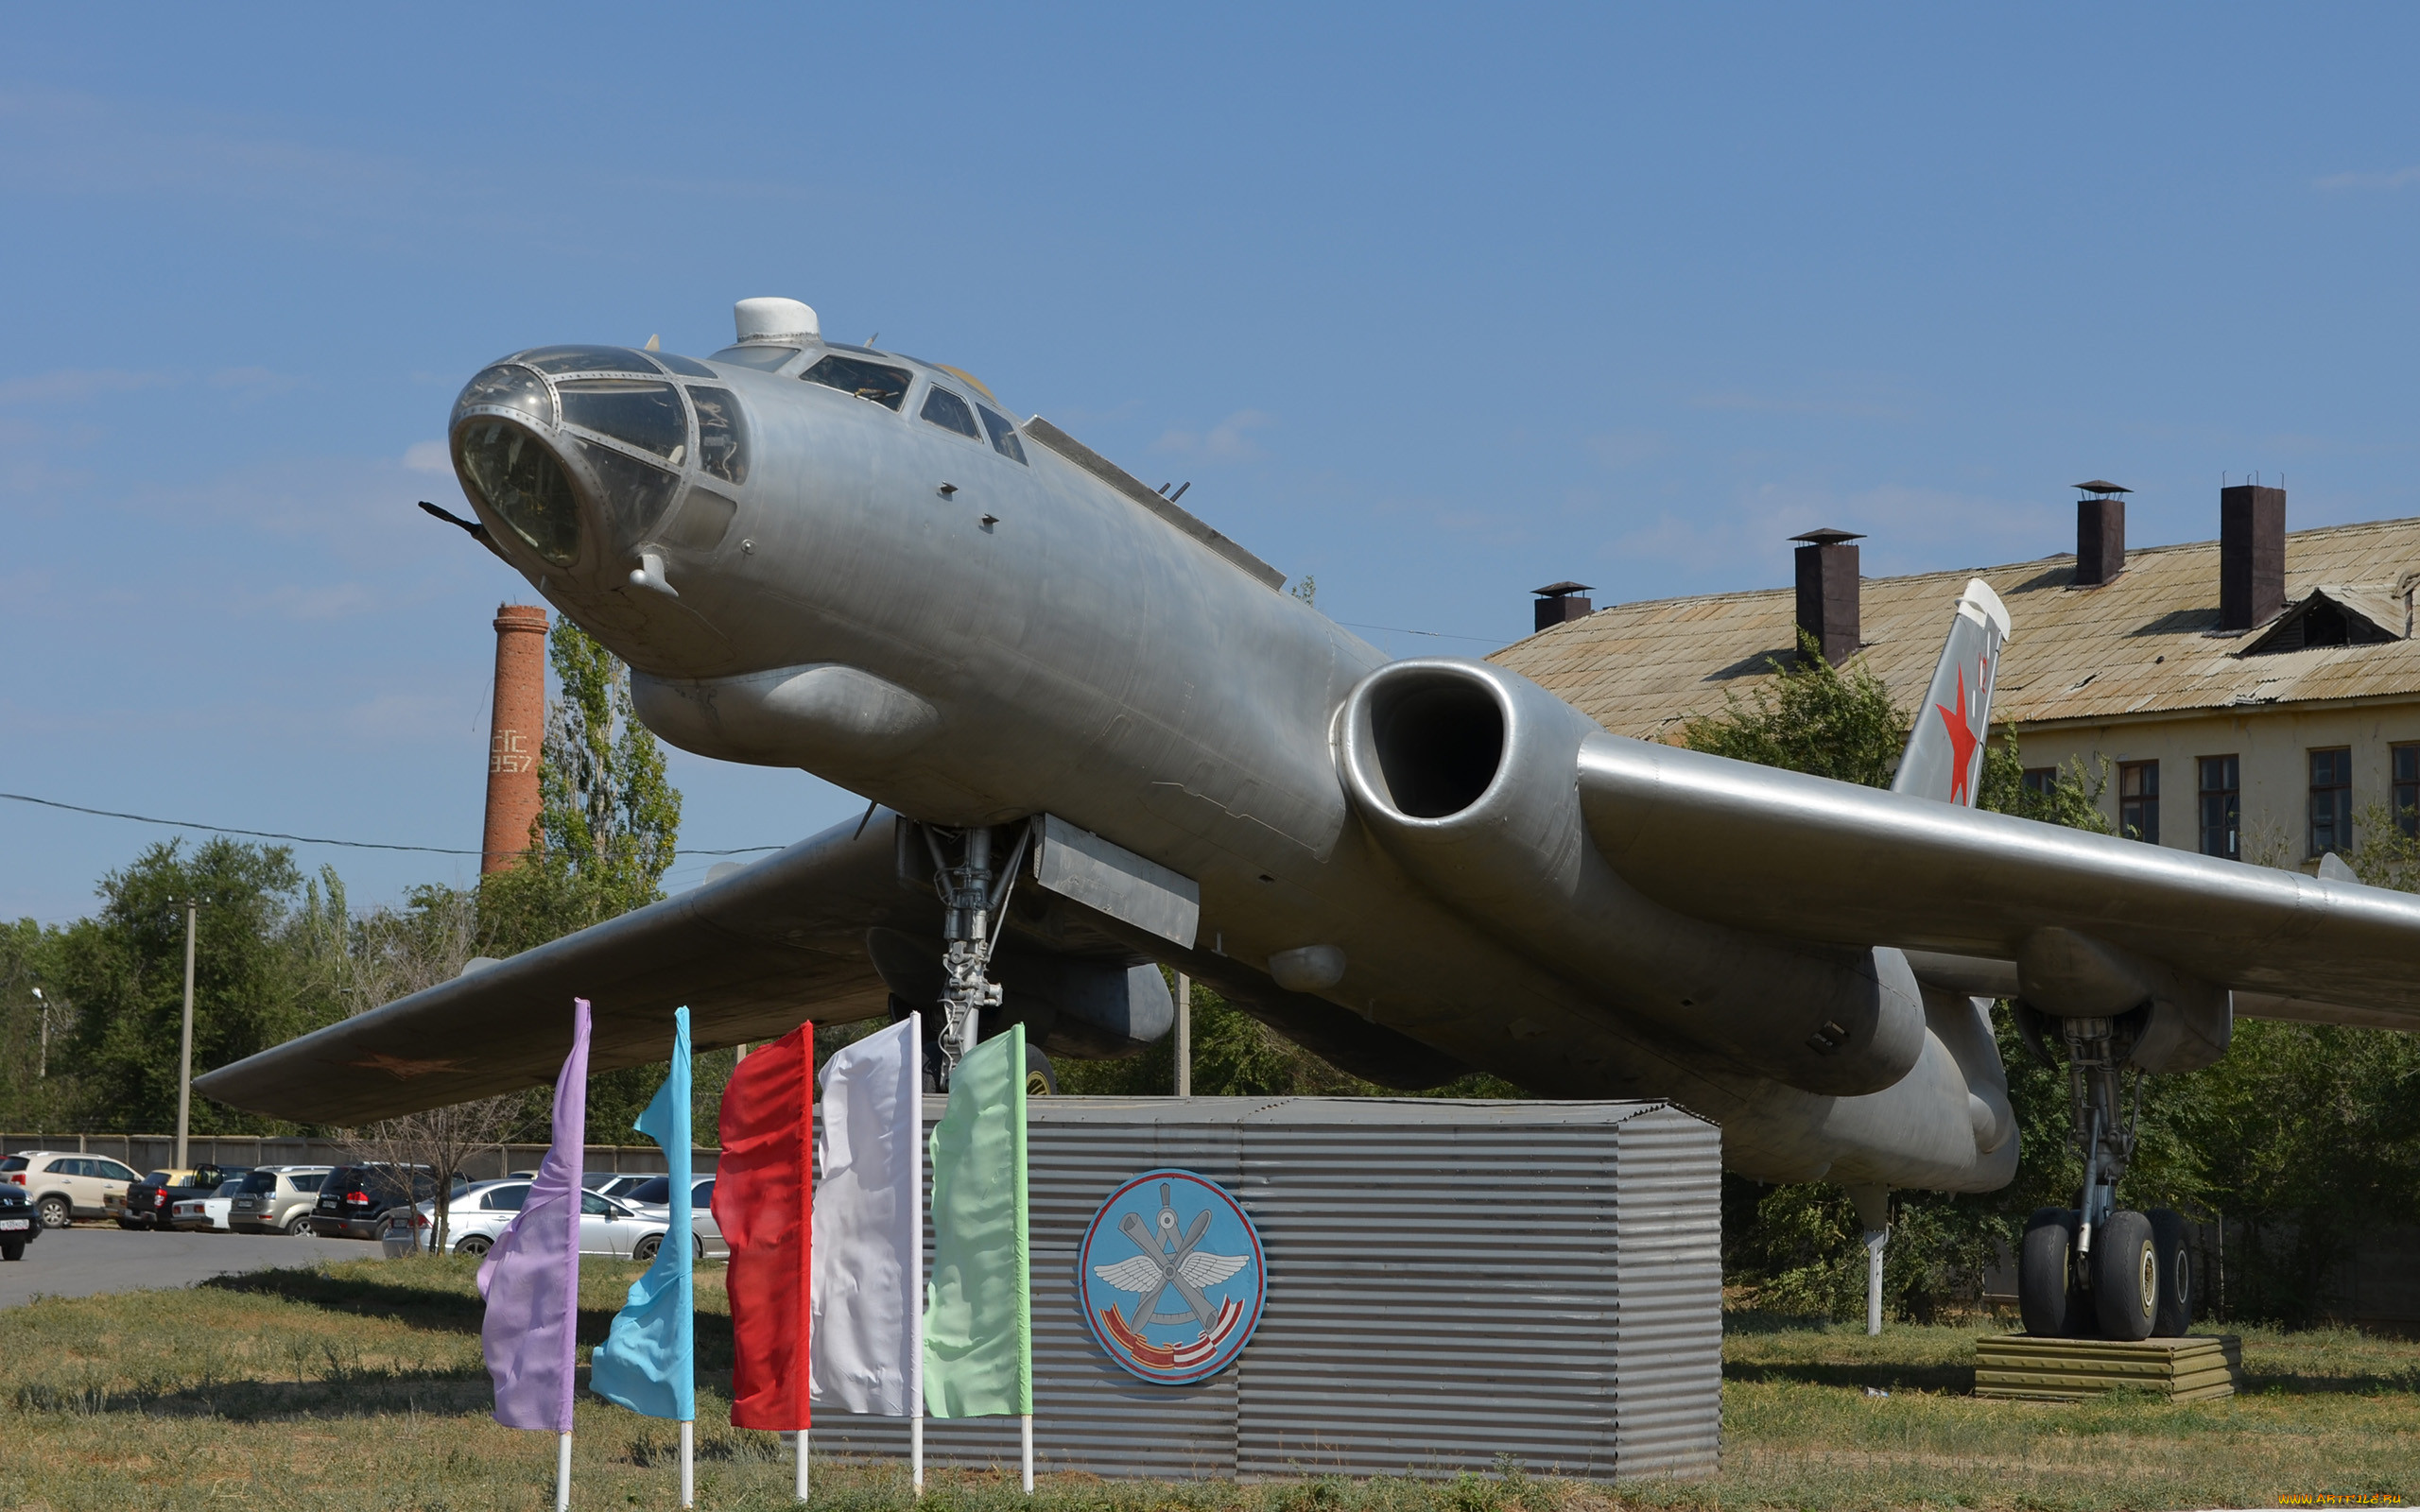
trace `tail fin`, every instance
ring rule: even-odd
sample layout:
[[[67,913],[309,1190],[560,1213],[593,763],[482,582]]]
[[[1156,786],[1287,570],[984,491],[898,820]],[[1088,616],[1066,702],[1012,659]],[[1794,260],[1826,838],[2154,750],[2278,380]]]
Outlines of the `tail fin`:
[[[1972,807],[1977,799],[1998,660],[2011,631],[2011,618],[1998,597],[1981,578],[1971,578],[1960,597],[1948,636],[1891,789]]]

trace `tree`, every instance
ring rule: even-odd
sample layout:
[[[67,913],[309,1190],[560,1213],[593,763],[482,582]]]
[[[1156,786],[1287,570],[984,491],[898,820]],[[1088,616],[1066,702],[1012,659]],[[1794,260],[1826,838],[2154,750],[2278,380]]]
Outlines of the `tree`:
[[[662,747],[633,714],[627,669],[574,623],[559,617],[549,634],[550,662],[559,686],[542,749],[540,775],[543,804],[529,850],[514,866],[482,878],[475,897],[476,953],[502,958],[661,899],[661,879],[675,858],[682,797],[669,782]],[[588,1124],[620,1137],[649,1100],[665,1068],[658,1064],[596,1074],[588,1082]],[[551,1116],[551,1089],[540,1089],[524,1098],[524,1133],[538,1137]]]
[[[173,1127],[177,1107],[185,922],[182,899],[203,899],[197,921],[194,1070],[224,1065],[319,1026],[332,1016],[304,990],[283,936],[300,879],[287,849],[216,838],[187,853],[182,840],[154,844],[123,871],[112,872],[101,882],[102,911],[61,931],[56,952],[58,986],[76,1012],[68,1046],[78,1068],[79,1115],[116,1127]],[[203,1099],[192,1103],[192,1125],[197,1132],[268,1132],[278,1125]]]

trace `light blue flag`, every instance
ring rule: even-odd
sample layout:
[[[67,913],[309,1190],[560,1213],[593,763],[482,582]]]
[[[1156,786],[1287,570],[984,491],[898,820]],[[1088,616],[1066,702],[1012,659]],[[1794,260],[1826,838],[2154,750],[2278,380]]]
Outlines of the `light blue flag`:
[[[633,1126],[663,1147],[670,1174],[670,1224],[651,1266],[630,1289],[628,1302],[614,1319],[608,1340],[592,1354],[591,1389],[608,1400],[646,1415],[686,1421],[695,1418],[691,1105],[691,1054],[688,1008],[676,1010],[674,1048],[667,1077]]]

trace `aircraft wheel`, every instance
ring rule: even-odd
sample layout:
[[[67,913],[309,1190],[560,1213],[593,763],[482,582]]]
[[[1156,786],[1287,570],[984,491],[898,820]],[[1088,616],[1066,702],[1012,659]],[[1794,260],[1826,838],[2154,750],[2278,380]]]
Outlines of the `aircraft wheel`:
[[[1047,1055],[1029,1041],[1026,1048],[1026,1091],[1028,1097],[1057,1095],[1057,1087],[1054,1069]]]
[[[2182,1337],[2189,1332],[2192,1318],[2193,1263],[2184,1218],[2172,1210],[2154,1210],[2147,1214],[2157,1256],[2159,1295],[2152,1334],[2158,1337]]]
[[[2118,1340],[2139,1340],[2150,1336],[2159,1313],[2162,1272],[2151,1219],[2137,1211],[2117,1211],[2095,1235],[2092,1256],[2093,1309],[2102,1337]]]
[[[2044,1207],[2031,1215],[2020,1245],[2018,1258],[2018,1287],[2021,1317],[2027,1333],[2032,1337],[2053,1338],[2069,1336],[2083,1320],[2083,1311],[2074,1284],[2073,1262],[2079,1216],[2075,1210]]]

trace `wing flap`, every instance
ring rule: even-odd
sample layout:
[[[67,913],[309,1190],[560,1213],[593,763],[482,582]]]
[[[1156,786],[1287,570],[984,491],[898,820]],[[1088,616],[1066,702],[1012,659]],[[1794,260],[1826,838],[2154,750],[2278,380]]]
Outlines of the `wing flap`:
[[[1680,911],[1740,927],[1816,941],[1876,945],[2006,961],[2035,929],[2067,927],[2224,987],[2420,1027],[2420,897],[2191,853],[1609,735],[1595,735],[1582,748],[1578,783],[1592,837],[1604,857],[1643,892]]]

